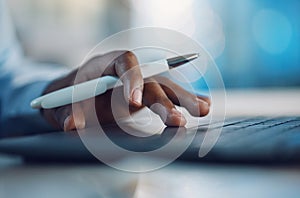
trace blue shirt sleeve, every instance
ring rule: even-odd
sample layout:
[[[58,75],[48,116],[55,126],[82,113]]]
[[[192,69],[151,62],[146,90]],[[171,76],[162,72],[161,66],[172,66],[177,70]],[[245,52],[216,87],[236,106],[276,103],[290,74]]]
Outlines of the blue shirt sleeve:
[[[33,109],[30,106],[31,100],[41,95],[41,94],[48,84],[54,79],[65,74],[68,70],[57,66],[35,63],[27,59],[23,55],[22,50],[16,38],[13,26],[9,17],[8,11],[5,6],[5,1],[0,0],[0,119],[1,123],[0,128],[0,136],[9,131],[21,131],[21,129],[11,129],[11,126],[16,125],[15,121],[22,117],[26,121],[18,124],[22,124],[19,128],[44,130],[43,128],[49,130],[49,126],[40,115],[39,110]]]

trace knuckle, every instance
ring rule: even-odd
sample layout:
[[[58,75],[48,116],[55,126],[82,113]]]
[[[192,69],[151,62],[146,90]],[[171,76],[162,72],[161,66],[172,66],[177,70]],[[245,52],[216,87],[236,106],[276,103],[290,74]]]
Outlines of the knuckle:
[[[126,51],[123,51],[121,55],[118,57],[122,59],[136,60],[137,59],[135,54],[131,51],[124,50]]]
[[[138,66],[138,62],[137,58],[133,52],[129,51],[123,51],[115,60],[115,70],[116,72],[119,76],[130,70],[129,76],[135,75],[140,76],[140,74],[139,67],[135,67]]]
[[[168,107],[174,106],[170,99],[166,97],[158,97],[157,100],[157,102],[165,106],[170,106]]]
[[[199,116],[200,114],[200,108],[201,110],[199,103],[195,97],[193,97],[189,103],[188,101],[187,107],[192,115],[195,116]]]

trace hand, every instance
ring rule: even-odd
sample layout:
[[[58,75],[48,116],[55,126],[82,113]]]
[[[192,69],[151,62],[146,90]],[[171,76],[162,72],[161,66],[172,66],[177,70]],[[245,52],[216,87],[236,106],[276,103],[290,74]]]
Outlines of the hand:
[[[114,107],[118,110],[117,115],[119,117],[128,116],[128,112],[133,113],[139,110],[145,106],[149,107],[154,113],[158,114],[167,126],[185,126],[186,120],[182,114],[175,108],[175,105],[181,105],[187,109],[193,116],[203,116],[207,115],[209,111],[210,101],[207,97],[200,96],[196,96],[188,92],[170,80],[166,78],[158,76],[143,80],[137,58],[131,51],[114,51],[109,53],[92,58],[77,69],[72,71],[66,76],[62,78],[54,80],[45,90],[43,94],[49,93],[59,89],[73,85],[76,77],[76,84],[82,82],[97,78],[101,75],[108,75],[117,76],[121,79],[123,86],[115,89],[114,91],[110,90],[103,94],[95,97],[95,103],[90,99],[70,105],[66,105],[61,107],[50,109],[42,109],[41,113],[52,125],[65,131],[73,130],[77,128],[81,129],[93,124],[92,119],[89,114],[91,108],[96,108],[97,118],[100,123],[104,124],[111,123],[115,121],[114,115],[112,111],[111,104],[112,93],[117,95],[117,102]]]

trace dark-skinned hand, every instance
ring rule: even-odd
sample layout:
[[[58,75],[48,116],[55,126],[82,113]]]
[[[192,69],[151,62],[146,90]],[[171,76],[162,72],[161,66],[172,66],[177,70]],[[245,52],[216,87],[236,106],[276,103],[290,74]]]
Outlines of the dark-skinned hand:
[[[117,117],[129,116],[127,112],[133,113],[146,106],[150,108],[154,113],[158,114],[167,126],[185,126],[186,120],[182,114],[175,108],[175,104],[185,107],[192,116],[203,116],[207,115],[209,111],[210,101],[207,97],[193,95],[181,87],[165,77],[157,76],[147,79],[143,79],[137,58],[131,51],[114,51],[106,54],[96,56],[90,59],[78,68],[72,71],[64,77],[54,80],[45,90],[43,95],[59,89],[107,75],[116,76],[121,79],[123,86],[115,89],[114,93],[117,99],[113,108],[118,110]],[[73,104],[51,109],[42,109],[41,112],[45,119],[51,123],[55,127],[68,131],[76,129],[81,129],[94,124],[89,113],[93,107],[96,111],[97,115],[97,120],[102,124],[106,124],[115,122],[117,116],[112,112],[111,101],[113,91],[110,90],[105,93],[94,98],[96,99],[88,99],[84,101]]]

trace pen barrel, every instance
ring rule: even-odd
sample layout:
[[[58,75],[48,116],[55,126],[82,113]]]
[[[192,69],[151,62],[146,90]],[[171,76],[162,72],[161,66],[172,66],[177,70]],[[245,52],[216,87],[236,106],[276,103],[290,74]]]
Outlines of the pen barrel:
[[[148,63],[143,64],[140,66],[142,75],[144,79],[167,71],[169,70],[169,66],[167,60],[159,60],[159,61]]]
[[[68,87],[55,91],[35,99],[31,103],[31,108],[42,108],[46,109],[55,108],[61,106],[78,102],[91,98],[104,93],[108,90],[122,85],[122,83],[118,78],[111,76],[104,76],[99,78]],[[140,67],[143,78],[148,78],[155,75],[162,73],[169,70],[168,64],[166,60],[162,60],[154,62],[144,64],[140,66]]]
[[[113,87],[116,83],[118,80],[118,78],[111,76],[106,76],[99,78],[75,85],[58,90],[45,95],[40,97],[36,99],[31,102],[31,107],[34,108],[42,108],[47,109],[62,106],[73,103],[82,101],[89,98],[99,95],[106,92],[108,86]]]
[[[76,85],[72,86],[74,87],[73,90],[74,90],[71,95],[71,101],[67,101],[70,103],[68,104],[78,102],[85,100],[89,98],[92,98],[98,95],[100,95],[104,93],[109,89],[110,89],[115,86],[120,86],[115,84],[120,80],[116,77],[110,76],[105,76],[92,80]],[[70,99],[69,97],[68,100]]]

